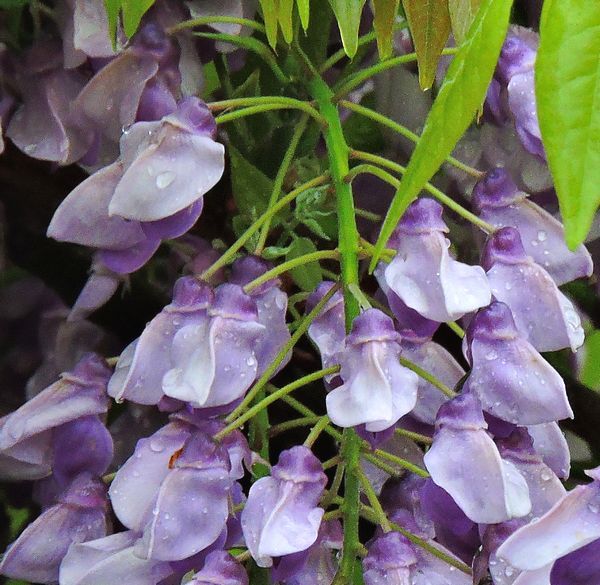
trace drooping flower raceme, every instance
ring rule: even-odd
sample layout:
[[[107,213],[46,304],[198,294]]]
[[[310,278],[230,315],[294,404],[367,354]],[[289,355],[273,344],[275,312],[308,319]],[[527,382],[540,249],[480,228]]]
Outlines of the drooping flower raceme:
[[[482,263],[487,272],[493,296],[509,306],[519,332],[539,351],[553,351],[569,347],[574,351],[583,344],[584,334],[579,316],[570,300],[560,291],[548,273],[525,253],[519,233],[514,227],[504,227],[491,236],[487,243],[483,254]]]
[[[342,427],[352,427],[364,423],[367,431],[381,431],[390,427],[414,408],[417,400],[418,376],[399,363],[401,348],[399,344],[400,336],[395,330],[391,318],[376,309],[369,309],[354,320],[351,332],[346,339],[344,350],[337,355],[341,365],[340,377],[344,383],[330,392],[326,398],[327,412],[332,421]]]
[[[316,540],[324,510],[317,506],[328,478],[323,472],[321,463],[306,446],[297,446],[281,453],[278,463],[271,470],[271,475],[260,479],[254,483],[250,489],[247,502],[242,513],[242,527],[247,547],[258,565],[262,567],[271,567],[274,558],[295,553],[308,549]]]
[[[416,201],[407,209],[390,241],[389,245],[396,250],[397,254],[385,270],[385,279],[390,289],[409,307],[428,319],[440,322],[453,321],[472,311],[489,304],[491,295],[490,288],[482,268],[461,263],[451,257],[448,250],[450,244],[444,234],[448,229],[442,218],[442,206],[433,200],[424,198]]]
[[[472,366],[464,388],[477,395],[488,412],[501,419],[519,425],[536,425],[552,422],[573,416],[567,397],[564,383],[561,377],[535,349],[517,330],[508,306],[499,302],[494,302],[474,317],[467,331],[468,356]]]

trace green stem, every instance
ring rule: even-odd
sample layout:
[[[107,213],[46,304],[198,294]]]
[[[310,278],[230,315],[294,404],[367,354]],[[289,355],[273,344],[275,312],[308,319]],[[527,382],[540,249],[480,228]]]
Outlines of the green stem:
[[[272,279],[299,266],[324,259],[339,260],[341,254],[336,250],[320,250],[297,257],[282,263],[274,267],[244,286],[244,291],[248,293],[259,286]]]
[[[239,110],[219,115],[215,117],[215,122],[218,124],[222,124],[226,123],[253,115],[268,112],[282,110],[297,109],[295,106],[283,104],[267,104],[263,105],[260,105],[243,108]]]
[[[249,19],[237,17],[220,15],[215,15],[213,16],[206,16],[190,19],[177,24],[171,27],[166,30],[167,34],[174,34],[180,31],[214,23],[237,24],[265,33],[265,27],[260,23]]]
[[[321,416],[316,415],[312,417],[301,417],[294,419],[289,420],[270,427],[269,432],[269,437],[274,437],[286,431],[301,427],[313,425],[321,419]]]
[[[322,501],[322,505],[325,510],[333,502],[334,498],[338,496],[338,494],[343,478],[345,470],[345,465],[342,459],[336,469],[332,482],[331,486],[325,495]]]
[[[341,274],[344,287],[344,298],[346,329],[350,330],[352,323],[359,313],[359,304],[349,289],[349,285],[359,283],[358,266],[358,234],[351,186],[344,180],[349,170],[349,148],[345,140],[337,107],[333,103],[333,93],[329,87],[314,70],[309,61],[305,58],[306,65],[313,71],[314,76],[309,85],[309,89],[328,125],[324,134],[336,195],[338,220],[338,248],[340,252]],[[359,535],[359,519],[360,485],[357,473],[360,463],[361,439],[353,429],[344,429],[341,452],[346,467],[345,480],[344,517],[342,558],[334,583],[352,583],[356,566],[357,550],[360,544]]]
[[[303,443],[305,447],[311,448],[323,431],[324,431],[325,427],[329,425],[330,420],[327,415],[323,415],[321,418],[311,430],[309,434]],[[324,469],[326,468],[324,465]]]
[[[263,214],[232,244],[224,254],[199,276],[199,279],[206,280],[218,270],[232,261],[237,253],[244,245],[260,228],[266,221],[288,205],[297,197],[304,192],[314,187],[322,185],[329,179],[329,173],[325,173],[301,185],[289,193]]]
[[[446,322],[446,324],[457,336],[461,338],[461,339],[465,337],[465,331],[455,322]]]
[[[302,377],[270,394],[236,418],[214,436],[214,439],[218,441],[236,429],[240,427],[274,402],[297,389],[307,385],[328,375],[339,371],[339,366],[334,366],[317,371]],[[324,424],[329,424],[327,419]]]
[[[274,374],[279,365],[304,334],[312,322],[319,314],[323,308],[333,295],[338,290],[338,286],[333,286],[307,315],[303,319],[297,330],[293,333],[290,339],[278,353],[274,359],[247,394],[241,403],[226,417],[225,421],[229,424],[243,413],[256,395],[267,383]]]
[[[388,452],[381,449],[374,450],[374,454],[381,459],[385,459],[415,474],[425,478],[429,478],[429,473],[425,470],[409,461],[394,455]]]
[[[432,438],[417,432],[409,431],[405,429],[400,428],[396,428],[394,433],[400,436],[408,438],[416,442],[421,443],[427,445],[431,445],[433,441]]]
[[[457,396],[457,394],[445,384],[437,378],[413,362],[403,357],[400,357],[400,363],[407,368],[415,372],[420,377],[428,382],[439,390],[449,398],[453,398]]]
[[[372,485],[362,469],[358,469],[358,476],[363,490],[373,510],[378,518],[378,522],[385,533],[390,532],[392,529],[389,521],[384,511]]]
[[[355,103],[345,100],[341,100],[338,102],[340,106],[355,112],[376,122],[388,128],[415,143],[419,142],[420,136],[404,126],[399,124],[387,117],[371,109]],[[468,165],[449,155],[446,160],[450,164],[470,175],[478,179],[481,179],[486,174]]]
[[[289,145],[285,153],[280,166],[276,175],[267,208],[268,209],[275,205],[280,195],[284,181],[289,169],[301,138],[305,130],[309,116],[306,112],[301,118],[295,128]],[[254,254],[260,256],[264,248],[268,235],[272,219],[273,218],[269,218],[262,228]]]
[[[372,165],[378,165],[389,169],[400,174],[404,173],[406,169],[401,165],[383,157],[362,151],[352,150],[350,155],[354,159],[366,161],[374,164],[362,165],[353,168],[351,172],[354,172],[356,168],[363,167],[358,173],[363,172],[372,173],[397,188],[401,181],[381,169],[375,170]],[[463,207],[447,195],[430,183],[426,183],[424,190],[428,192],[444,205],[474,225],[478,227],[487,234],[495,233],[496,228],[490,224],[482,220],[477,216]]]
[[[400,65],[416,61],[417,57],[416,52],[407,54],[381,61],[370,67],[363,69],[355,74],[344,80],[336,89],[333,97],[333,101],[337,101],[353,89],[365,82],[368,79],[382,72]],[[447,48],[442,51],[441,55],[453,55],[457,53],[457,48]]]

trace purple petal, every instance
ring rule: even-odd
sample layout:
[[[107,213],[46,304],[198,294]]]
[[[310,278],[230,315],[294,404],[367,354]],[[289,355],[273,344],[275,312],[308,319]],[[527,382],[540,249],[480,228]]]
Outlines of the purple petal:
[[[570,453],[568,445],[564,435],[556,422],[537,425],[526,427],[533,440],[533,446],[536,451],[555,474],[562,479],[568,479],[570,470]]]
[[[599,539],[559,559],[554,564],[550,576],[550,581],[552,585],[590,585],[594,583],[600,582],[600,539]]]
[[[160,245],[160,240],[147,239],[125,250],[102,250],[98,253],[97,258],[104,266],[118,274],[129,274],[136,271],[143,266],[154,254]]]
[[[179,237],[189,231],[200,217],[203,207],[203,199],[201,198],[189,207],[184,209],[169,217],[153,222],[146,222],[142,224],[142,228],[147,237],[153,239],[173,239]]]
[[[190,585],[209,585],[213,584],[226,585],[248,585],[248,577],[242,565],[235,561],[231,555],[224,551],[214,551],[207,556],[205,564],[200,571],[196,573],[190,583]]]

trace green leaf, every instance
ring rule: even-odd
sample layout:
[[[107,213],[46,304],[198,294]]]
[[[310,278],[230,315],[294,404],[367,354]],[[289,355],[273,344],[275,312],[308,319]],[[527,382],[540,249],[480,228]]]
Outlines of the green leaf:
[[[0,0],[0,9],[11,9],[20,8],[30,3],[31,0]]]
[[[119,13],[121,8],[121,0],[104,0],[104,3],[107,14],[108,22],[109,34],[114,48],[116,44],[116,39],[118,24]]]
[[[279,15],[278,6],[278,0],[259,0],[263,15],[266,31],[268,41],[271,47],[275,49],[277,44],[278,28],[278,19]]]
[[[320,188],[310,189],[298,196],[294,213],[295,218],[318,236],[327,240],[332,240],[336,237],[337,231],[337,216],[333,199],[328,196],[330,190],[326,187],[318,187]]]
[[[398,12],[399,0],[373,0],[374,22],[374,27],[377,37],[377,43],[379,55],[382,60],[390,57],[393,50],[393,30],[396,17]]]
[[[302,26],[304,31],[306,32],[308,28],[309,24],[310,16],[310,0],[297,0],[297,8],[299,13]]]
[[[483,101],[494,71],[507,29],[512,4],[512,0],[483,0],[482,6],[465,39],[451,63],[440,91],[427,118],[422,135],[412,155],[404,175],[383,223],[370,266],[371,272],[374,268],[387,241],[407,207],[414,200],[428,180],[434,175],[468,127]]]
[[[122,0],[122,15],[124,32],[128,37],[132,37],[137,30],[144,14],[151,8],[155,1],[156,0]]]
[[[320,266],[318,262],[310,262],[290,270],[290,274],[295,283],[304,291],[312,291],[322,281],[322,274]],[[286,261],[294,259],[309,253],[316,252],[317,250],[312,240],[304,237],[299,237],[294,239],[286,256]]]
[[[481,4],[482,0],[448,0],[448,5],[452,29],[453,34],[458,45],[463,42]]]
[[[221,85],[218,73],[216,69],[214,61],[210,61],[203,66],[204,83],[203,94],[205,97],[211,95],[215,91],[221,87]]]
[[[450,32],[450,16],[448,10],[448,0],[402,0],[418,60],[419,80],[422,89],[429,89],[434,82],[438,62]]]
[[[262,257],[267,260],[272,260],[283,257],[289,252],[290,246],[268,246],[263,250]]]
[[[589,230],[600,199],[600,0],[545,0],[543,7],[540,29],[540,41],[535,70],[537,107],[541,132],[549,167],[553,177],[563,219],[567,243],[572,250],[583,242]]]
[[[273,181],[244,158],[239,151],[230,145],[228,149],[230,158],[231,172],[231,177],[233,196],[240,214],[245,214],[256,217],[265,212],[273,187]]]
[[[587,335],[583,349],[583,363],[579,375],[579,379],[584,385],[593,390],[600,391],[600,330],[595,330]]]
[[[331,6],[337,20],[345,52],[351,59],[355,56],[358,46],[358,33],[361,16],[365,0],[328,0]]]
[[[294,0],[278,0],[278,19],[284,40],[288,45],[292,42],[294,30],[293,29],[293,14]]]

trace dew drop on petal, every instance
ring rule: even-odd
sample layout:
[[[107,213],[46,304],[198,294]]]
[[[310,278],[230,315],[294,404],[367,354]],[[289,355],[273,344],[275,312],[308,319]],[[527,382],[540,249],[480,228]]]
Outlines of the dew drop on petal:
[[[172,171],[166,171],[161,173],[156,176],[156,186],[160,189],[164,189],[171,185],[175,179],[177,175]]]

